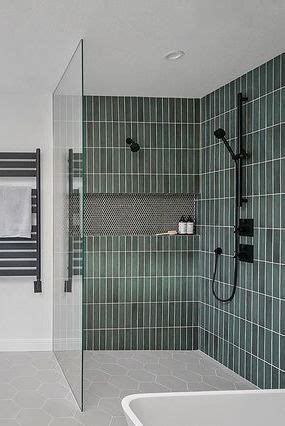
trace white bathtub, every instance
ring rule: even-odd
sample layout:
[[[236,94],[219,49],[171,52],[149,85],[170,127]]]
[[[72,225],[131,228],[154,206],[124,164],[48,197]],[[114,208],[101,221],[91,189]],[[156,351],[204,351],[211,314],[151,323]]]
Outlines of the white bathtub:
[[[196,392],[157,393],[147,394],[139,394],[126,396],[122,401],[122,405],[129,426],[285,426],[285,389],[283,390],[261,390],[239,391],[218,391]]]

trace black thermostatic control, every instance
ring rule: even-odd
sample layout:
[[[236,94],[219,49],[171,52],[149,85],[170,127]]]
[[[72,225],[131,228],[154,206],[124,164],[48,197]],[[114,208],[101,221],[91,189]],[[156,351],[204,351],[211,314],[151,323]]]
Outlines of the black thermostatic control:
[[[239,222],[239,229],[238,227],[239,235],[242,236],[253,237],[254,233],[254,220],[252,219],[240,219]]]
[[[240,244],[239,247],[239,251],[238,256],[239,260],[245,262],[249,263],[253,263],[254,255],[253,245],[245,244]]]

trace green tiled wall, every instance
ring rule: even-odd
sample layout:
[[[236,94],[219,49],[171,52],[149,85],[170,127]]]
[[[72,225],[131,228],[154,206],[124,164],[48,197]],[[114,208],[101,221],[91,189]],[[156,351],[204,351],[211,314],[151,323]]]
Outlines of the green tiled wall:
[[[84,319],[84,341],[86,349],[197,349],[198,327],[197,279],[198,237],[138,236],[97,236],[87,235],[86,240],[87,246],[85,262]],[[194,193],[198,191],[200,118],[199,100],[191,99],[173,99],[87,96],[85,100],[86,167],[86,184],[88,193]],[[142,148],[138,153],[132,153],[125,141],[128,136],[136,139]]]
[[[201,150],[200,179],[201,193],[199,202],[200,266],[199,348],[262,388],[272,388],[285,387],[285,230],[284,226],[285,190],[285,58],[283,54],[204,97],[201,101]],[[224,127],[232,147],[236,141],[236,94],[240,91],[249,98],[244,108],[244,137],[246,149],[251,155],[245,162],[245,195],[249,200],[246,206],[242,208],[242,217],[254,218],[255,227],[253,239],[243,237],[241,242],[254,243],[254,264],[241,263],[237,293],[232,303],[222,304],[213,298],[210,284],[213,271],[214,260],[213,249],[220,245],[224,252],[221,267],[217,277],[217,288],[222,297],[229,295],[233,276],[233,255],[234,172],[233,163],[223,144],[219,143],[213,136],[214,129]]]
[[[197,282],[194,278],[197,274],[195,258],[198,252],[198,237],[173,237],[165,236],[161,237],[147,236],[89,236],[87,241],[85,292],[84,296],[85,308],[85,349],[197,349],[197,307]]]
[[[195,99],[122,97],[86,96],[85,102],[86,162],[87,192],[110,193],[163,193],[174,192],[197,193],[199,180],[199,133],[200,101]],[[140,152],[132,153],[126,142],[128,136],[140,143],[141,148]]]

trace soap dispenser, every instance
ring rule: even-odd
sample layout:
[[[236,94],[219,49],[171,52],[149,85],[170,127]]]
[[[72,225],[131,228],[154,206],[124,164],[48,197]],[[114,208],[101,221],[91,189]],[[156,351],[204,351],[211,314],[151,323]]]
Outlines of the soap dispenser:
[[[187,232],[187,228],[186,221],[184,217],[185,216],[182,216],[178,224],[178,233],[181,234],[186,234]]]
[[[186,233],[189,235],[193,235],[194,233],[194,222],[190,216],[189,216],[186,223]]]

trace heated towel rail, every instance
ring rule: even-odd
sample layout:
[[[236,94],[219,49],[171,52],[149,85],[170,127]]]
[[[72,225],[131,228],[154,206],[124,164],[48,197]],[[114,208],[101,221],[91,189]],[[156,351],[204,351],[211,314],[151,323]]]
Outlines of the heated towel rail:
[[[15,276],[35,276],[34,287],[34,293],[42,293],[41,270],[41,186],[40,163],[40,148],[33,152],[0,152],[0,177],[7,178],[35,178],[35,188],[31,190],[32,204],[33,222],[31,230],[31,238],[0,238],[0,277]]]

